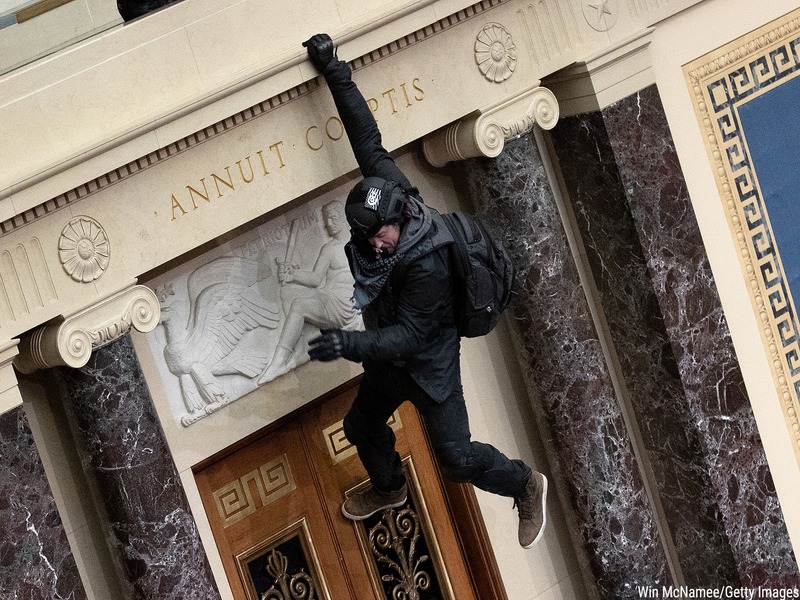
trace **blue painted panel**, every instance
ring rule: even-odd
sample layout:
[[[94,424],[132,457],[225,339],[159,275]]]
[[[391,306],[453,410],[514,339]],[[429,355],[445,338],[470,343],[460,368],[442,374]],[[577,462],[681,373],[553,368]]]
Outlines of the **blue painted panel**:
[[[797,232],[800,225],[800,76],[773,86],[763,94],[738,106],[741,127],[748,146],[752,166],[757,174],[762,200],[767,212],[792,296],[797,303],[800,298],[800,237]]]

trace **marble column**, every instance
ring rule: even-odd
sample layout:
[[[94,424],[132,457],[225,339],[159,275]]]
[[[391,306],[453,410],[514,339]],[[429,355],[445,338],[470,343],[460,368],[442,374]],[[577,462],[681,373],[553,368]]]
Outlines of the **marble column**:
[[[643,455],[652,471],[665,519],[665,532],[676,553],[683,581],[689,585],[798,586],[798,572],[758,432],[657,90],[652,86],[601,111],[562,119],[551,135],[614,346],[646,450]]]
[[[81,600],[87,597],[40,458],[35,446],[31,430],[22,405],[0,415],[0,540],[0,597],[23,600]]]
[[[554,194],[549,186],[536,143],[530,134],[506,142],[504,151],[495,159],[478,158],[462,162],[477,211],[511,250],[518,268],[519,290],[510,314],[515,321],[523,368],[532,390],[532,395],[559,496],[565,513],[591,595],[605,599],[637,598],[636,585],[660,587],[671,583],[665,553],[601,347],[562,224]]]
[[[109,344],[94,350],[87,365],[79,369],[64,367],[53,369],[88,475],[94,479],[107,519],[109,545],[116,554],[133,597],[145,599],[218,599],[219,595],[179,478],[164,437],[129,336],[125,334]]]

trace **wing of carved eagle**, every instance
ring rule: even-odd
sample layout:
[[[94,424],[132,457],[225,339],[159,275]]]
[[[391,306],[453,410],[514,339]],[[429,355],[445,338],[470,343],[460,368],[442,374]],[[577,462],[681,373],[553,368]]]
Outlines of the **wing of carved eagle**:
[[[244,334],[258,327],[276,328],[280,319],[280,309],[277,304],[266,299],[259,293],[256,284],[269,275],[262,264],[255,260],[239,257],[221,257],[195,270],[187,282],[190,304],[190,313],[187,328],[186,352],[191,353],[194,363],[202,364],[215,375],[239,372],[250,376],[256,365],[268,360],[265,353],[262,361],[258,356],[249,356],[245,359],[241,353],[237,353],[237,360],[225,360],[234,350]]]

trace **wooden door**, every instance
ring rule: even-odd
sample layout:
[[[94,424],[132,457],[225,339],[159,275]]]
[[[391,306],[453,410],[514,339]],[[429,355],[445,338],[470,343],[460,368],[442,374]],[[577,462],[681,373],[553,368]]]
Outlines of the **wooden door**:
[[[397,436],[397,449],[403,459],[410,490],[408,504],[355,523],[343,517],[340,507],[346,496],[368,480],[354,449],[343,436],[342,421],[357,391],[355,382],[330,398],[312,405],[309,409],[196,470],[195,477],[235,598],[243,600],[287,600],[294,598],[335,600],[403,597],[425,599],[475,600],[466,562],[447,505],[443,489],[415,409],[406,402],[389,421]]]

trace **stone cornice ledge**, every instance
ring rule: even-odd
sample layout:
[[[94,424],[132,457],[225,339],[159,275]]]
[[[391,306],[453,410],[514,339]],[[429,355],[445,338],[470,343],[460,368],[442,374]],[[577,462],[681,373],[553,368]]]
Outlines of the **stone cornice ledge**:
[[[117,292],[88,308],[69,316],[58,322],[42,326],[25,335],[19,343],[19,354],[14,360],[14,365],[21,373],[28,374],[40,369],[58,366],[82,367],[87,363],[93,350],[107,344],[128,332],[132,328],[144,333],[154,330],[159,321],[160,307],[157,297],[151,289],[140,285],[135,285]]]
[[[103,128],[102,139],[85,140],[78,134],[66,137],[82,140],[80,148],[71,153],[54,155],[51,163],[36,165],[30,161],[25,163],[29,173],[17,181],[0,181],[0,235],[33,221],[48,213],[175,153],[175,149],[198,135],[207,138],[226,128],[292,101],[316,89],[323,81],[308,59],[300,38],[289,48],[278,48],[264,60],[225,79],[219,79],[189,94],[178,95],[169,107],[163,107],[154,113],[126,115],[124,125],[109,123]],[[446,17],[433,8],[442,0],[398,0],[356,22],[342,23],[330,29],[331,36],[336,40],[340,56],[346,57],[355,70],[426,40],[512,0],[454,0],[444,3]],[[102,98],[94,98],[92,104],[103,105]],[[85,134],[91,136],[91,127]]]
[[[562,116],[570,116],[602,109],[655,83],[651,60],[648,50],[654,28],[650,28],[638,32],[614,45],[593,54],[573,66],[567,68],[554,75],[543,79],[543,84],[552,89],[558,100]]]
[[[552,92],[537,83],[514,97],[483,109],[477,113],[443,127],[425,138],[423,142],[423,149],[426,160],[435,167],[440,167],[450,162],[478,156],[494,157],[500,154],[507,139],[517,137],[533,129],[535,124],[546,130],[552,129],[558,121],[559,113],[558,103]]]
[[[92,102],[103,107],[104,129],[101,137],[88,137],[67,156],[55,155],[39,165],[29,160],[33,168],[21,178],[7,181],[0,176],[0,202],[10,198],[15,199],[11,208],[0,208],[0,216],[12,209],[16,214],[34,208],[55,195],[166,145],[268,98],[304,85],[318,75],[308,61],[306,51],[298,44],[286,48],[267,48],[264,59],[227,77],[221,77],[184,94],[176,94],[175,101],[154,112],[135,114],[122,113],[116,120],[108,121],[114,115],[95,97]],[[365,55],[391,40],[397,39],[415,32],[418,15],[436,14],[432,7],[437,0],[399,0],[387,3],[358,21],[331,25],[330,33],[344,55]],[[110,32],[107,36],[117,36],[123,39],[116,44],[128,52],[153,52],[149,45],[174,33],[169,27],[156,22],[178,11],[191,11],[191,2],[183,6],[177,5],[168,13],[149,15],[146,21]],[[128,48],[128,36],[135,40],[142,36],[141,29],[152,25],[152,39],[138,47]],[[449,5],[455,14],[473,4],[471,0],[456,0]],[[49,179],[58,179],[57,188],[41,185]],[[85,69],[75,77],[91,76],[91,69]],[[179,23],[174,30],[181,30],[188,23]],[[116,60],[120,56],[107,56],[103,60]],[[91,93],[97,96],[98,88],[91,88]],[[108,153],[116,155],[99,160]],[[107,88],[113,88],[113,82],[107,82]]]

